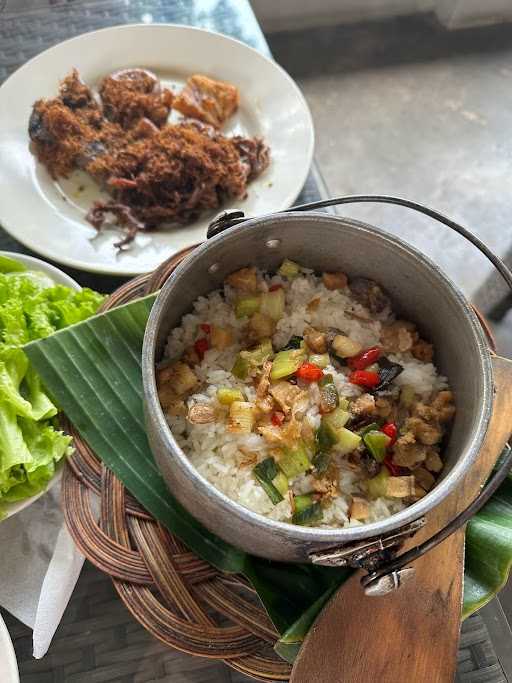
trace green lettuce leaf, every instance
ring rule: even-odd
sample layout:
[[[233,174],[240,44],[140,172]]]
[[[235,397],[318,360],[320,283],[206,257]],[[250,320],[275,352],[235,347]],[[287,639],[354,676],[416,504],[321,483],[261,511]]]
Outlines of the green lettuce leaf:
[[[47,337],[69,325],[85,320],[96,312],[104,297],[88,289],[79,292],[61,285],[54,285],[46,274],[27,270],[13,259],[0,255],[0,519],[6,508],[6,504],[32,496],[45,489],[54,473],[56,465],[70,449],[70,437],[57,430],[52,421],[58,411],[41,384],[41,379],[30,365],[28,358],[20,347],[27,342]]]

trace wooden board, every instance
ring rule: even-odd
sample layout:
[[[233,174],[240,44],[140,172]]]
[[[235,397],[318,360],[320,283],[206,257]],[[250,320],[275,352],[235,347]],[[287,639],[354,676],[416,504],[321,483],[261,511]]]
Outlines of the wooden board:
[[[449,683],[454,680],[461,614],[464,559],[464,529],[460,529],[433,550],[415,562],[415,576],[397,591],[381,597],[366,597],[360,583],[361,572],[357,572],[338,592],[326,607],[310,630],[293,668],[291,683],[309,683],[313,681],[333,683]],[[462,484],[428,518],[427,525],[407,545],[415,545],[429,537],[465,508],[474,498],[490,473],[495,461],[511,434],[512,394],[509,389],[512,378],[512,362],[496,356],[493,360],[496,393],[489,430],[478,459]]]

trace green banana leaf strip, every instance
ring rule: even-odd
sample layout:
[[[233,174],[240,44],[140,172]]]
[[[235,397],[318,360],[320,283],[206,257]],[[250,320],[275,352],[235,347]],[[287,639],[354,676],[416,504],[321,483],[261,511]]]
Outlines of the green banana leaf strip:
[[[512,480],[510,474],[490,500],[468,523],[466,533],[466,544],[463,617],[465,618],[487,604],[507,582],[512,563]]]
[[[33,365],[41,376],[48,392],[57,404],[64,407],[67,416],[97,455],[109,467],[146,509],[182,540],[195,553],[222,571],[244,573],[252,583],[281,637],[275,647],[281,657],[292,663],[311,624],[334,592],[351,575],[351,570],[272,562],[248,555],[224,542],[199,524],[171,495],[156,466],[146,438],[142,405],[141,353],[144,331],[155,294],[99,315],[24,347]],[[506,581],[512,560],[512,481],[506,481],[487,505],[468,525],[464,595],[464,616],[468,615],[489,601]]]

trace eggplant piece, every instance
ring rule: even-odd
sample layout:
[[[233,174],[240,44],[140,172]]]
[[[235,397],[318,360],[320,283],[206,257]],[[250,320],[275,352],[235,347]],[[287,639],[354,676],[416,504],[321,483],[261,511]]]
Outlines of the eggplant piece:
[[[358,277],[351,281],[350,285],[350,289],[355,299],[361,304],[368,308],[371,312],[376,314],[380,313],[390,306],[391,302],[389,297],[381,287],[374,281],[366,278]]]
[[[378,359],[380,383],[369,393],[377,393],[388,388],[391,383],[401,374],[404,369],[402,365],[393,362],[385,357]]]

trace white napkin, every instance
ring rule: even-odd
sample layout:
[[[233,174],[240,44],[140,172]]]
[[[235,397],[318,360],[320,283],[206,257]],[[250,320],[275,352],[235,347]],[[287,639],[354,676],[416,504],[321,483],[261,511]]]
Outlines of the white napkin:
[[[63,522],[63,516],[59,506],[60,489],[57,485],[25,510],[0,523],[0,605],[33,630],[33,657],[40,658],[46,654],[80,574],[84,558],[77,550]]]

